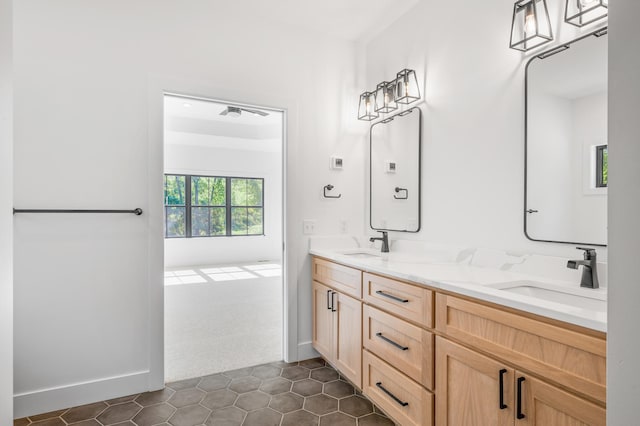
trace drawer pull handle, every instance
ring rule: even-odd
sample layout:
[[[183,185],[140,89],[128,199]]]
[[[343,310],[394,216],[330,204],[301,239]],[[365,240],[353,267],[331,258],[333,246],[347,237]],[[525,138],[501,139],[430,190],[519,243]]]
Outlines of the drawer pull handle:
[[[335,295],[337,294],[336,292],[332,292],[331,295],[331,310],[332,312],[336,312],[337,310],[335,308]]]
[[[390,397],[397,403],[403,407],[405,407],[409,405],[409,403],[408,402],[404,402],[397,397],[392,393],[382,386],[382,382],[378,382],[377,381],[376,386],[380,389]]]
[[[522,384],[525,380],[525,378],[520,376],[517,380],[517,419],[524,419],[525,415],[522,411]]]
[[[504,376],[507,372],[507,370],[505,369],[501,369],[499,373],[499,408],[502,410],[508,408],[508,407],[504,402]]]
[[[390,344],[394,346],[403,351],[405,351],[409,349],[409,347],[403,346],[392,340],[386,337],[380,332],[379,332],[375,335]]]
[[[331,290],[327,290],[327,309],[329,310],[333,309],[331,307]]]
[[[402,303],[407,303],[410,301],[407,299],[403,299],[393,295],[388,294],[380,290],[379,290],[375,292],[377,294],[391,299]]]

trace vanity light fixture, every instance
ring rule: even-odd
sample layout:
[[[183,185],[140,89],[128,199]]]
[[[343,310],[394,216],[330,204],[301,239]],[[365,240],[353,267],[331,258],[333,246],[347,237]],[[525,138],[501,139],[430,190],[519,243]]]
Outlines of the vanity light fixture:
[[[360,120],[371,121],[379,117],[379,115],[375,108],[376,108],[376,92],[365,92],[360,95],[360,99],[358,113],[358,119]]]
[[[569,24],[581,27],[607,17],[608,15],[608,0],[566,0],[565,17],[565,22]]]
[[[376,104],[375,111],[385,113],[392,112],[398,108],[397,104],[395,100],[395,89],[396,85],[395,81],[391,82],[383,81],[377,85],[376,92]]]
[[[375,91],[362,93],[360,96],[358,112],[358,120],[371,121],[379,118],[380,113],[389,113],[398,109],[398,104],[409,104],[414,102],[420,100],[421,96],[415,70],[409,69],[405,69],[397,73],[396,78],[392,81],[383,81],[378,84]],[[393,120],[392,116],[386,120]]]
[[[415,71],[410,69],[405,69],[397,73],[395,84],[396,89],[395,94],[395,102],[403,104],[409,104],[420,99],[420,92]]]
[[[545,0],[519,0],[514,5],[510,44],[510,48],[522,51],[527,51],[552,41],[553,36],[547,4]],[[566,0],[569,1],[590,1],[588,0]]]

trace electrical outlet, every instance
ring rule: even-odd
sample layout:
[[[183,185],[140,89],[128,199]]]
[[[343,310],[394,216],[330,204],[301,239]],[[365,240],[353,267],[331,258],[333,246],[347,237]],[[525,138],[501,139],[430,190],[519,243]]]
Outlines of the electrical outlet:
[[[303,234],[307,235],[311,235],[315,233],[316,220],[309,220],[309,219],[303,221]]]
[[[340,220],[340,233],[342,234],[346,234],[348,231],[348,224],[346,220],[345,219],[341,219],[343,220]]]

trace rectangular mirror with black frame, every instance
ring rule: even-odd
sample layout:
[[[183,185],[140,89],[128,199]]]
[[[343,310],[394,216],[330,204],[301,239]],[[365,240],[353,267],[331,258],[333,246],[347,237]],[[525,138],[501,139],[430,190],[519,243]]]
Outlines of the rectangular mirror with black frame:
[[[389,117],[372,125],[370,131],[370,225],[372,229],[382,231],[418,232],[420,228],[420,205],[421,131],[422,113],[419,107],[415,107]]]
[[[525,184],[525,234],[530,240],[603,246],[607,244],[607,197],[608,175],[607,118],[607,70],[608,56],[606,28],[539,55],[530,60],[526,69]]]

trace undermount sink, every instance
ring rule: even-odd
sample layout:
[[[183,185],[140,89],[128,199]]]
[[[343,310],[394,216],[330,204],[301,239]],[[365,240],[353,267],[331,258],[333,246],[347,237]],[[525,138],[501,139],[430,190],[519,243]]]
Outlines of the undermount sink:
[[[551,284],[532,281],[517,281],[492,285],[491,287],[508,292],[527,296],[543,300],[577,307],[600,312],[606,312],[607,308],[606,292],[599,289],[580,288],[578,283],[575,288],[567,287]]]
[[[361,251],[357,251],[359,252],[346,252],[342,253],[343,255],[355,258],[362,259],[378,258],[382,256],[378,253],[376,253]]]

